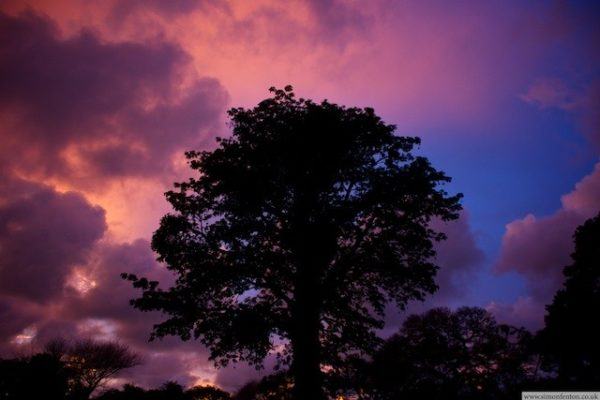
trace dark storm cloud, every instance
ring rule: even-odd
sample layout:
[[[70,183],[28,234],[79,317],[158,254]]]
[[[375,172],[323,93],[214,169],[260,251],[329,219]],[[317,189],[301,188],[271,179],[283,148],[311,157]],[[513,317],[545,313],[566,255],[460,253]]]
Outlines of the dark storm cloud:
[[[68,178],[78,177],[149,176],[170,170],[173,155],[190,147],[200,146],[222,116],[228,95],[215,79],[194,77],[189,57],[179,46],[158,40],[148,44],[103,42],[94,32],[84,31],[73,37],[63,38],[52,21],[42,16],[29,12],[16,17],[0,13],[0,117],[6,122],[0,134],[8,139],[0,155],[6,163],[31,171]]]
[[[106,230],[104,212],[101,208],[93,206],[80,195],[73,192],[59,193],[48,187],[26,183],[20,183],[16,180],[6,177],[2,177],[11,183],[0,186],[0,293],[13,295],[40,302],[48,300],[61,293],[67,276],[75,265],[86,262],[90,250]]]
[[[0,355],[18,353],[20,340],[25,343],[37,334],[36,325],[51,317],[55,312],[54,306],[61,301],[65,293],[65,286],[73,269],[87,262],[90,254],[106,230],[104,210],[87,202],[82,196],[74,192],[60,193],[47,186],[0,174]],[[61,334],[54,328],[52,335]]]

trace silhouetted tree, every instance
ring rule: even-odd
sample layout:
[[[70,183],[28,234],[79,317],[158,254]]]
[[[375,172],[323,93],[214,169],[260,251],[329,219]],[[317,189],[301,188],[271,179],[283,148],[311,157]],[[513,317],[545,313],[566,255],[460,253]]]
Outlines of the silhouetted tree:
[[[96,400],[150,400],[149,392],[140,387],[138,387],[132,384],[125,384],[121,390],[115,389],[110,389],[103,392],[103,393],[96,397]],[[156,396],[153,400],[160,400]]]
[[[369,385],[371,365],[368,360],[374,355],[371,354],[366,357],[363,355],[354,355],[345,358],[344,362],[334,369],[328,369],[324,374],[324,386],[329,397],[335,399],[368,399],[370,394]]]
[[[243,385],[236,393],[233,398],[235,400],[255,400],[259,392],[258,383],[257,381],[252,380]]]
[[[122,390],[113,389],[105,392],[96,398],[98,400],[227,400],[231,398],[228,393],[213,386],[196,386],[186,390],[185,388],[176,382],[169,381],[157,389],[146,390],[132,385],[124,385]]]
[[[63,358],[71,373],[70,391],[73,398],[78,399],[88,399],[93,392],[99,387],[109,378],[121,371],[139,364],[140,360],[139,356],[133,352],[125,345],[118,342],[112,341],[103,342],[87,339],[78,341],[73,344],[66,347]]]
[[[289,375],[285,372],[279,372],[264,377],[258,381],[251,381],[240,388],[233,398],[235,400],[292,400],[292,382]]]
[[[546,326],[539,334],[544,360],[543,367],[548,371],[556,374],[560,388],[588,389],[593,388],[600,389],[600,342],[597,330],[597,324],[600,313],[600,213],[597,216],[588,220],[576,230],[574,235],[575,249],[572,255],[572,264],[564,268],[565,281],[562,289],[557,292],[552,303],[547,307]]]
[[[0,359],[0,400],[28,400],[37,399],[60,400],[78,400],[84,398],[100,386],[107,379],[126,366],[132,366],[138,362],[138,357],[125,346],[115,342],[97,342],[90,340],[79,341],[73,344],[61,339],[56,339],[46,344],[42,352],[30,356],[12,359]],[[187,389],[175,382],[164,383],[160,388],[148,390],[129,384],[124,385],[122,389],[108,389],[94,398],[100,400],[227,400],[231,398],[230,394],[214,386],[195,386]]]
[[[199,172],[198,177],[175,185],[177,190],[165,194],[175,211],[163,217],[151,245],[177,277],[174,287],[164,290],[155,282],[125,274],[144,295],[131,303],[140,310],[161,310],[171,317],[154,327],[153,336],[177,335],[184,339],[198,338],[211,350],[211,358],[221,365],[242,359],[259,366],[276,341],[287,345],[279,360],[291,364],[296,399],[324,399],[321,366],[335,368],[346,354],[371,351],[379,342],[373,330],[382,327],[385,304],[394,300],[401,309],[410,299],[422,299],[436,289],[433,242],[445,237],[428,226],[432,216],[447,221],[458,217],[460,195],[450,196],[439,186],[451,179],[432,167],[427,159],[410,153],[420,142],[419,138],[394,136],[395,126],[384,124],[371,108],[348,108],[324,101],[320,103],[296,98],[290,85],[283,90],[271,89],[273,96],[252,109],[234,108],[229,111],[233,129],[233,137],[219,140],[215,151],[186,152],[191,168]]]
[[[160,393],[161,397],[166,399],[179,400],[183,400],[185,396],[184,395],[184,387],[175,381],[166,381],[156,392]]]
[[[420,315],[412,315],[404,323],[399,333],[391,337],[374,356],[368,372],[369,379],[367,392],[375,399],[423,398],[432,399],[501,399],[517,397],[522,385],[527,382],[530,375],[530,355],[528,351],[531,335],[524,330],[505,325],[499,325],[485,309],[463,307],[454,312],[446,308],[437,308]]]
[[[216,387],[212,386],[195,386],[185,391],[186,395],[189,400],[227,400],[232,397],[226,392]]]

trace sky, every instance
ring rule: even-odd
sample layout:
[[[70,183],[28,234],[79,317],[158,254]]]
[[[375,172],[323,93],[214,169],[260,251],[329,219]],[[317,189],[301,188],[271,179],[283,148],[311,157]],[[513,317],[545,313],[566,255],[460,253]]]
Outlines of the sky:
[[[448,233],[448,240],[437,246],[440,290],[424,303],[411,304],[405,314],[391,308],[382,335],[394,334],[406,314],[437,306],[473,305],[486,308],[500,321],[537,330],[543,325],[544,307],[562,283],[561,268],[569,263],[574,229],[600,210],[600,4],[596,2],[510,1],[252,1],[158,0],[60,1],[0,1],[0,356],[24,354],[54,336],[118,339],[142,354],[145,363],[122,374],[115,383],[132,382],[151,387],[171,379],[186,385],[212,383],[231,391],[258,374],[246,365],[216,370],[202,344],[170,338],[148,344],[149,332],[161,315],[132,310],[127,301],[137,294],[118,274],[126,271],[172,283],[173,278],[150,250],[149,239],[169,207],[162,195],[176,181],[191,176],[182,153],[187,150],[215,148],[215,137],[229,135],[225,110],[231,107],[251,107],[268,96],[268,87],[292,84],[299,96],[353,106],[372,106],[386,122],[397,125],[397,134],[422,137],[419,152],[454,179],[446,190],[464,194],[462,218],[436,227]]]

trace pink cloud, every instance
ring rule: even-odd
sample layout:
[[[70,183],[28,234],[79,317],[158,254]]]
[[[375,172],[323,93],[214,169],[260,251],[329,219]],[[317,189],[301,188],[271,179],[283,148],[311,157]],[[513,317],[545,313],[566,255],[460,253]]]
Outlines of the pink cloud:
[[[506,231],[503,237],[500,257],[494,267],[495,272],[500,273],[514,271],[524,276],[528,283],[530,289],[538,299],[548,300],[556,289],[562,284],[562,268],[568,263],[572,245],[571,237],[575,229],[585,218],[573,211],[561,210],[549,217],[537,218],[530,214],[522,219],[514,221],[506,225]]]
[[[571,193],[564,195],[561,199],[564,209],[573,211],[585,216],[588,217],[594,216],[600,209],[600,163],[597,163],[594,168],[593,172],[586,176],[579,182],[575,185],[575,189]]]
[[[543,78],[535,81],[528,89],[526,93],[520,96],[525,102],[533,104],[541,108],[551,108],[549,107],[560,108],[566,110],[571,110],[575,105],[574,94],[566,85],[563,81],[555,78]]]
[[[563,280],[562,270],[570,261],[570,255],[573,249],[573,236],[575,229],[587,219],[597,214],[600,209],[600,163],[598,163],[592,172],[577,183],[573,191],[562,197],[562,208],[549,216],[539,218],[529,214],[522,219],[513,221],[506,225],[506,231],[503,237],[500,255],[493,268],[496,273],[516,272],[525,278],[530,295],[527,308],[532,315],[531,309],[536,308],[539,316],[544,316],[544,306],[550,302],[555,292],[561,287]],[[515,315],[514,309],[521,309],[524,304],[516,304],[511,306]]]

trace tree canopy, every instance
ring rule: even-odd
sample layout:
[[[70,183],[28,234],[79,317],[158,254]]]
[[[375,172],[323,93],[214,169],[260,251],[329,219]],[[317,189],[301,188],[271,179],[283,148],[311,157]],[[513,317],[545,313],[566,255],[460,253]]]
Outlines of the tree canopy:
[[[429,399],[501,399],[517,397],[523,384],[532,380],[532,355],[530,350],[531,334],[524,329],[497,323],[492,315],[484,309],[473,307],[463,307],[455,311],[444,308],[433,309],[421,315],[411,315],[404,323],[400,331],[389,339],[373,356],[373,361],[368,365],[366,391],[375,399],[393,399],[423,396]]]
[[[131,303],[140,310],[161,310],[169,317],[154,327],[152,337],[171,335],[199,339],[210,349],[212,358],[219,365],[242,360],[259,365],[269,352],[276,351],[282,364],[290,363],[296,399],[323,399],[321,368],[337,369],[348,355],[370,353],[380,341],[374,331],[383,326],[384,306],[393,301],[402,309],[409,300],[420,300],[436,290],[433,243],[445,236],[430,227],[431,219],[451,220],[458,217],[460,195],[450,195],[441,187],[451,179],[431,165],[426,158],[412,154],[421,139],[394,135],[395,126],[384,123],[371,108],[349,108],[325,101],[319,103],[296,97],[289,85],[283,90],[271,88],[272,96],[251,109],[235,108],[229,111],[233,136],[219,139],[213,151],[191,151],[185,154],[197,176],[177,184],[166,195],[174,210],[163,217],[151,243],[159,258],[178,278],[171,288],[161,288],[157,282],[125,274],[143,294]]]

